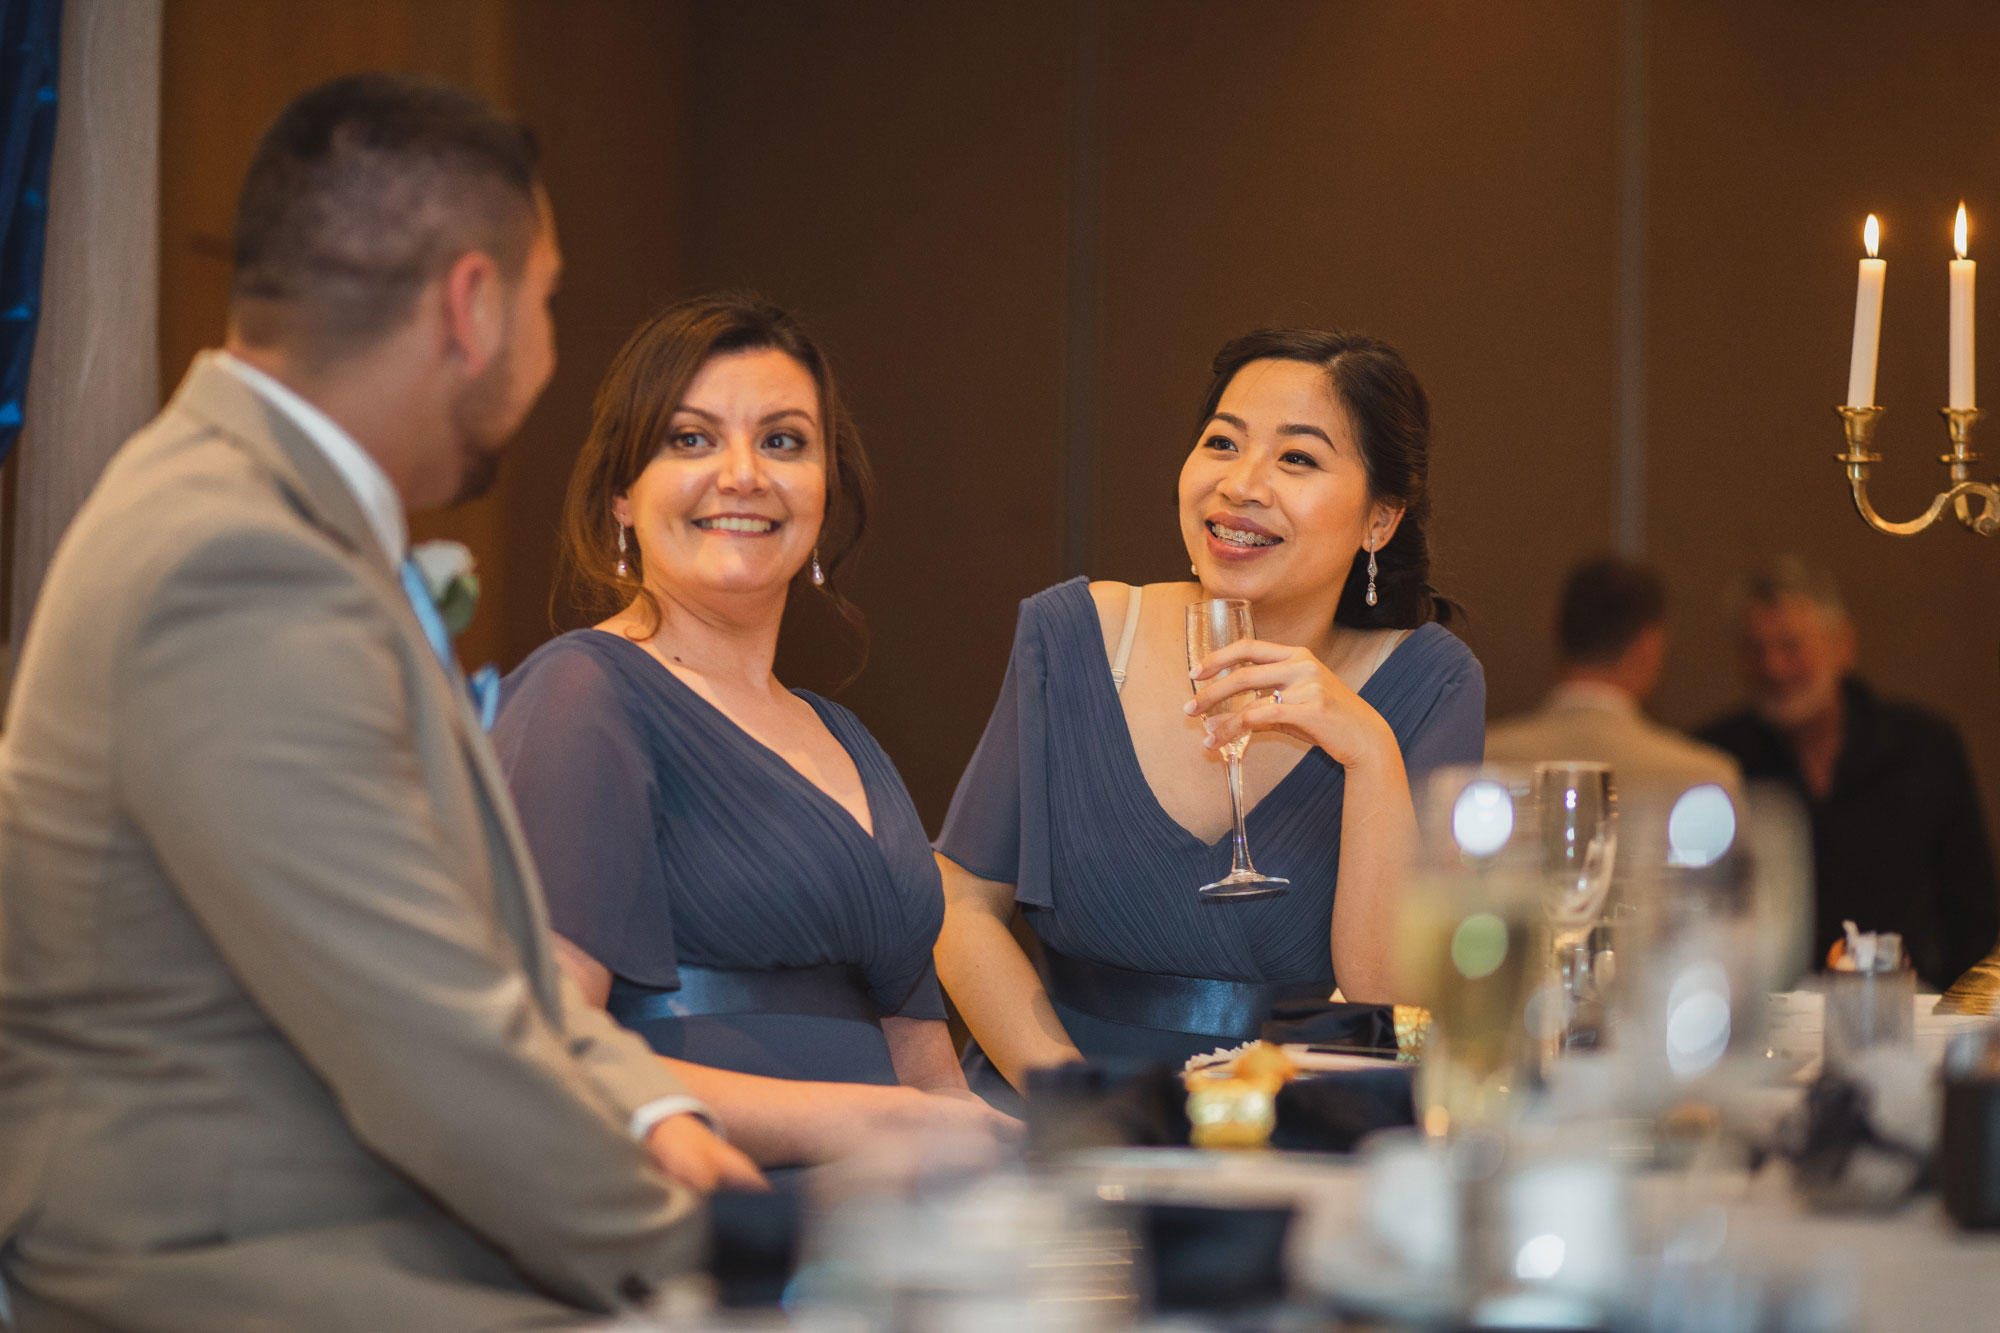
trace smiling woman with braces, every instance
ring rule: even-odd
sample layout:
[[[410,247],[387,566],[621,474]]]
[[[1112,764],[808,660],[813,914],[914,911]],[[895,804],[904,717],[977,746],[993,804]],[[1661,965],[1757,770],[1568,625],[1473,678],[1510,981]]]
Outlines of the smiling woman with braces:
[[[1025,601],[1002,695],[936,842],[948,906],[937,954],[941,978],[976,1040],[965,1058],[973,1087],[998,1105],[1018,1108],[1032,1070],[1086,1059],[1118,1073],[1254,1038],[1277,1000],[1297,995],[1325,1000],[1337,982],[1352,1000],[1394,1000],[1387,941],[1398,871],[1416,836],[1408,782],[1432,766],[1481,758],[1485,686],[1477,660],[1444,625],[1453,608],[1428,587],[1428,408],[1423,391],[1393,347],[1365,335],[1266,329],[1233,341],[1220,352],[1179,482],[1180,526],[1195,580],[1132,586],[1071,580]],[[1241,768],[1260,869],[1290,879],[1288,895],[1216,904],[1193,889],[1229,867],[1233,818],[1220,777],[1220,746],[1253,736]],[[1212,597],[1248,601],[1256,634],[1187,669],[1183,609]],[[1033,964],[1009,929],[1017,909],[1039,940]]]

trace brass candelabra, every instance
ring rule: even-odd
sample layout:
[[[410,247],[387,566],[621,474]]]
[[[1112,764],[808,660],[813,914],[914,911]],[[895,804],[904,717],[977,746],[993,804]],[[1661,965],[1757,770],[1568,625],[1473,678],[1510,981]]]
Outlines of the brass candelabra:
[[[1967,529],[1985,537],[2000,533],[2000,485],[1973,480],[1970,472],[1980,457],[1969,448],[1972,428],[1983,414],[1976,409],[1941,408],[1948,427],[1951,449],[1938,460],[1949,469],[1950,484],[1936,495],[1922,515],[1901,523],[1882,518],[1870,501],[1867,490],[1870,467],[1882,459],[1871,447],[1884,408],[1843,406],[1835,409],[1843,423],[1847,449],[1838,458],[1847,470],[1854,507],[1864,522],[1878,531],[1895,536],[1912,536],[1926,529],[1949,512]],[[1937,1011],[1949,1013],[1990,1014],[2000,1010],[2000,945],[1956,980],[1940,1000]]]
[[[1931,526],[1950,508],[1961,525],[1985,537],[2000,532],[2000,485],[1971,480],[1971,470],[1981,457],[1970,449],[1971,430],[1984,413],[1976,409],[1941,408],[1940,413],[1947,422],[1952,451],[1938,458],[1948,468],[1951,484],[1935,496],[1927,510],[1915,519],[1903,522],[1888,521],[1875,510],[1867,494],[1870,467],[1882,458],[1870,448],[1884,408],[1843,406],[1835,409],[1843,421],[1847,448],[1838,458],[1847,469],[1854,506],[1863,520],[1876,530],[1895,536],[1912,536]]]

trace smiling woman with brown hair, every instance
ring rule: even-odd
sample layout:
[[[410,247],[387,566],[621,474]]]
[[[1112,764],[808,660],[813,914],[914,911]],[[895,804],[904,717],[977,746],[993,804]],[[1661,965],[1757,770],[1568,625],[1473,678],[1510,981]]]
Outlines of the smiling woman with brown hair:
[[[937,951],[940,975],[980,1046],[967,1067],[985,1075],[987,1059],[1018,1089],[1031,1069],[1087,1058],[1113,1067],[1182,1057],[1253,1037],[1276,999],[1342,990],[1350,1000],[1387,1001],[1393,892],[1416,837],[1409,782],[1438,764],[1478,761],[1483,748],[1484,676],[1468,649],[1442,625],[1451,610],[1428,586],[1427,399],[1396,350],[1365,335],[1263,329],[1223,347],[1178,484],[1180,526],[1196,581],[1133,586],[1072,580],[1024,601],[1006,683],[937,842],[948,908]],[[1251,734],[1241,778],[1259,869],[1290,879],[1287,894],[1240,902],[1205,902],[1195,890],[1230,867],[1233,818],[1220,749]],[[1208,655],[1189,684],[1186,609],[1205,598],[1247,601],[1257,636]],[[1017,904],[1042,942],[1043,968],[1032,965],[1007,928]]]
[[[543,878],[562,961],[587,995],[651,1042],[761,1166],[805,1165],[839,1156],[877,1134],[942,1122],[980,1130],[1005,1124],[968,1092],[950,1044],[930,952],[942,913],[938,876],[918,816],[889,758],[852,712],[816,695],[782,686],[772,668],[787,596],[833,594],[833,577],[864,526],[869,471],[823,355],[789,314],[752,298],[712,297],[676,305],[641,327],[616,359],[602,387],[566,503],[568,577],[606,618],[541,647],[509,679],[494,736]]]

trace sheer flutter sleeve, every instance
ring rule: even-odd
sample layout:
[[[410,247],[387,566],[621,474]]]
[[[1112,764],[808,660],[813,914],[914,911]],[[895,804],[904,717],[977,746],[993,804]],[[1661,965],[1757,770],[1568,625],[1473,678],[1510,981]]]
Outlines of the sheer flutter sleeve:
[[[508,678],[492,740],[509,782],[542,881],[553,928],[621,978],[662,989],[678,986],[672,905],[667,892],[655,805],[657,775],[617,678],[594,654],[561,641],[543,650]]]
[[[1018,902],[1035,907],[1054,907],[1050,872],[1048,807],[1046,661],[1038,598],[1023,601],[1006,675],[987,727],[957,787],[935,849],[978,878],[1016,884]]]
[[[1403,741],[1405,768],[1414,795],[1421,790],[1422,779],[1439,767],[1480,763],[1484,757],[1486,694],[1483,669],[1470,652],[1461,652],[1451,664],[1431,705]]]

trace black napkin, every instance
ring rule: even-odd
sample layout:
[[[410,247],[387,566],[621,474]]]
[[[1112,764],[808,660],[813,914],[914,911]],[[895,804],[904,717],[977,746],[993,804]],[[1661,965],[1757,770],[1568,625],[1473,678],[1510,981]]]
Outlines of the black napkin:
[[[1361,1139],[1377,1130],[1414,1124],[1411,1067],[1386,1064],[1380,1069],[1341,1071],[1293,1080],[1281,1089],[1276,1099],[1276,1127],[1269,1142],[1277,1149],[1331,1152],[1351,1152]]]
[[[1393,1055],[1398,1051],[1391,1006],[1320,1001],[1285,1001],[1274,1006],[1271,1018],[1262,1025],[1261,1038],[1269,1043],[1327,1045],[1378,1051]]]

